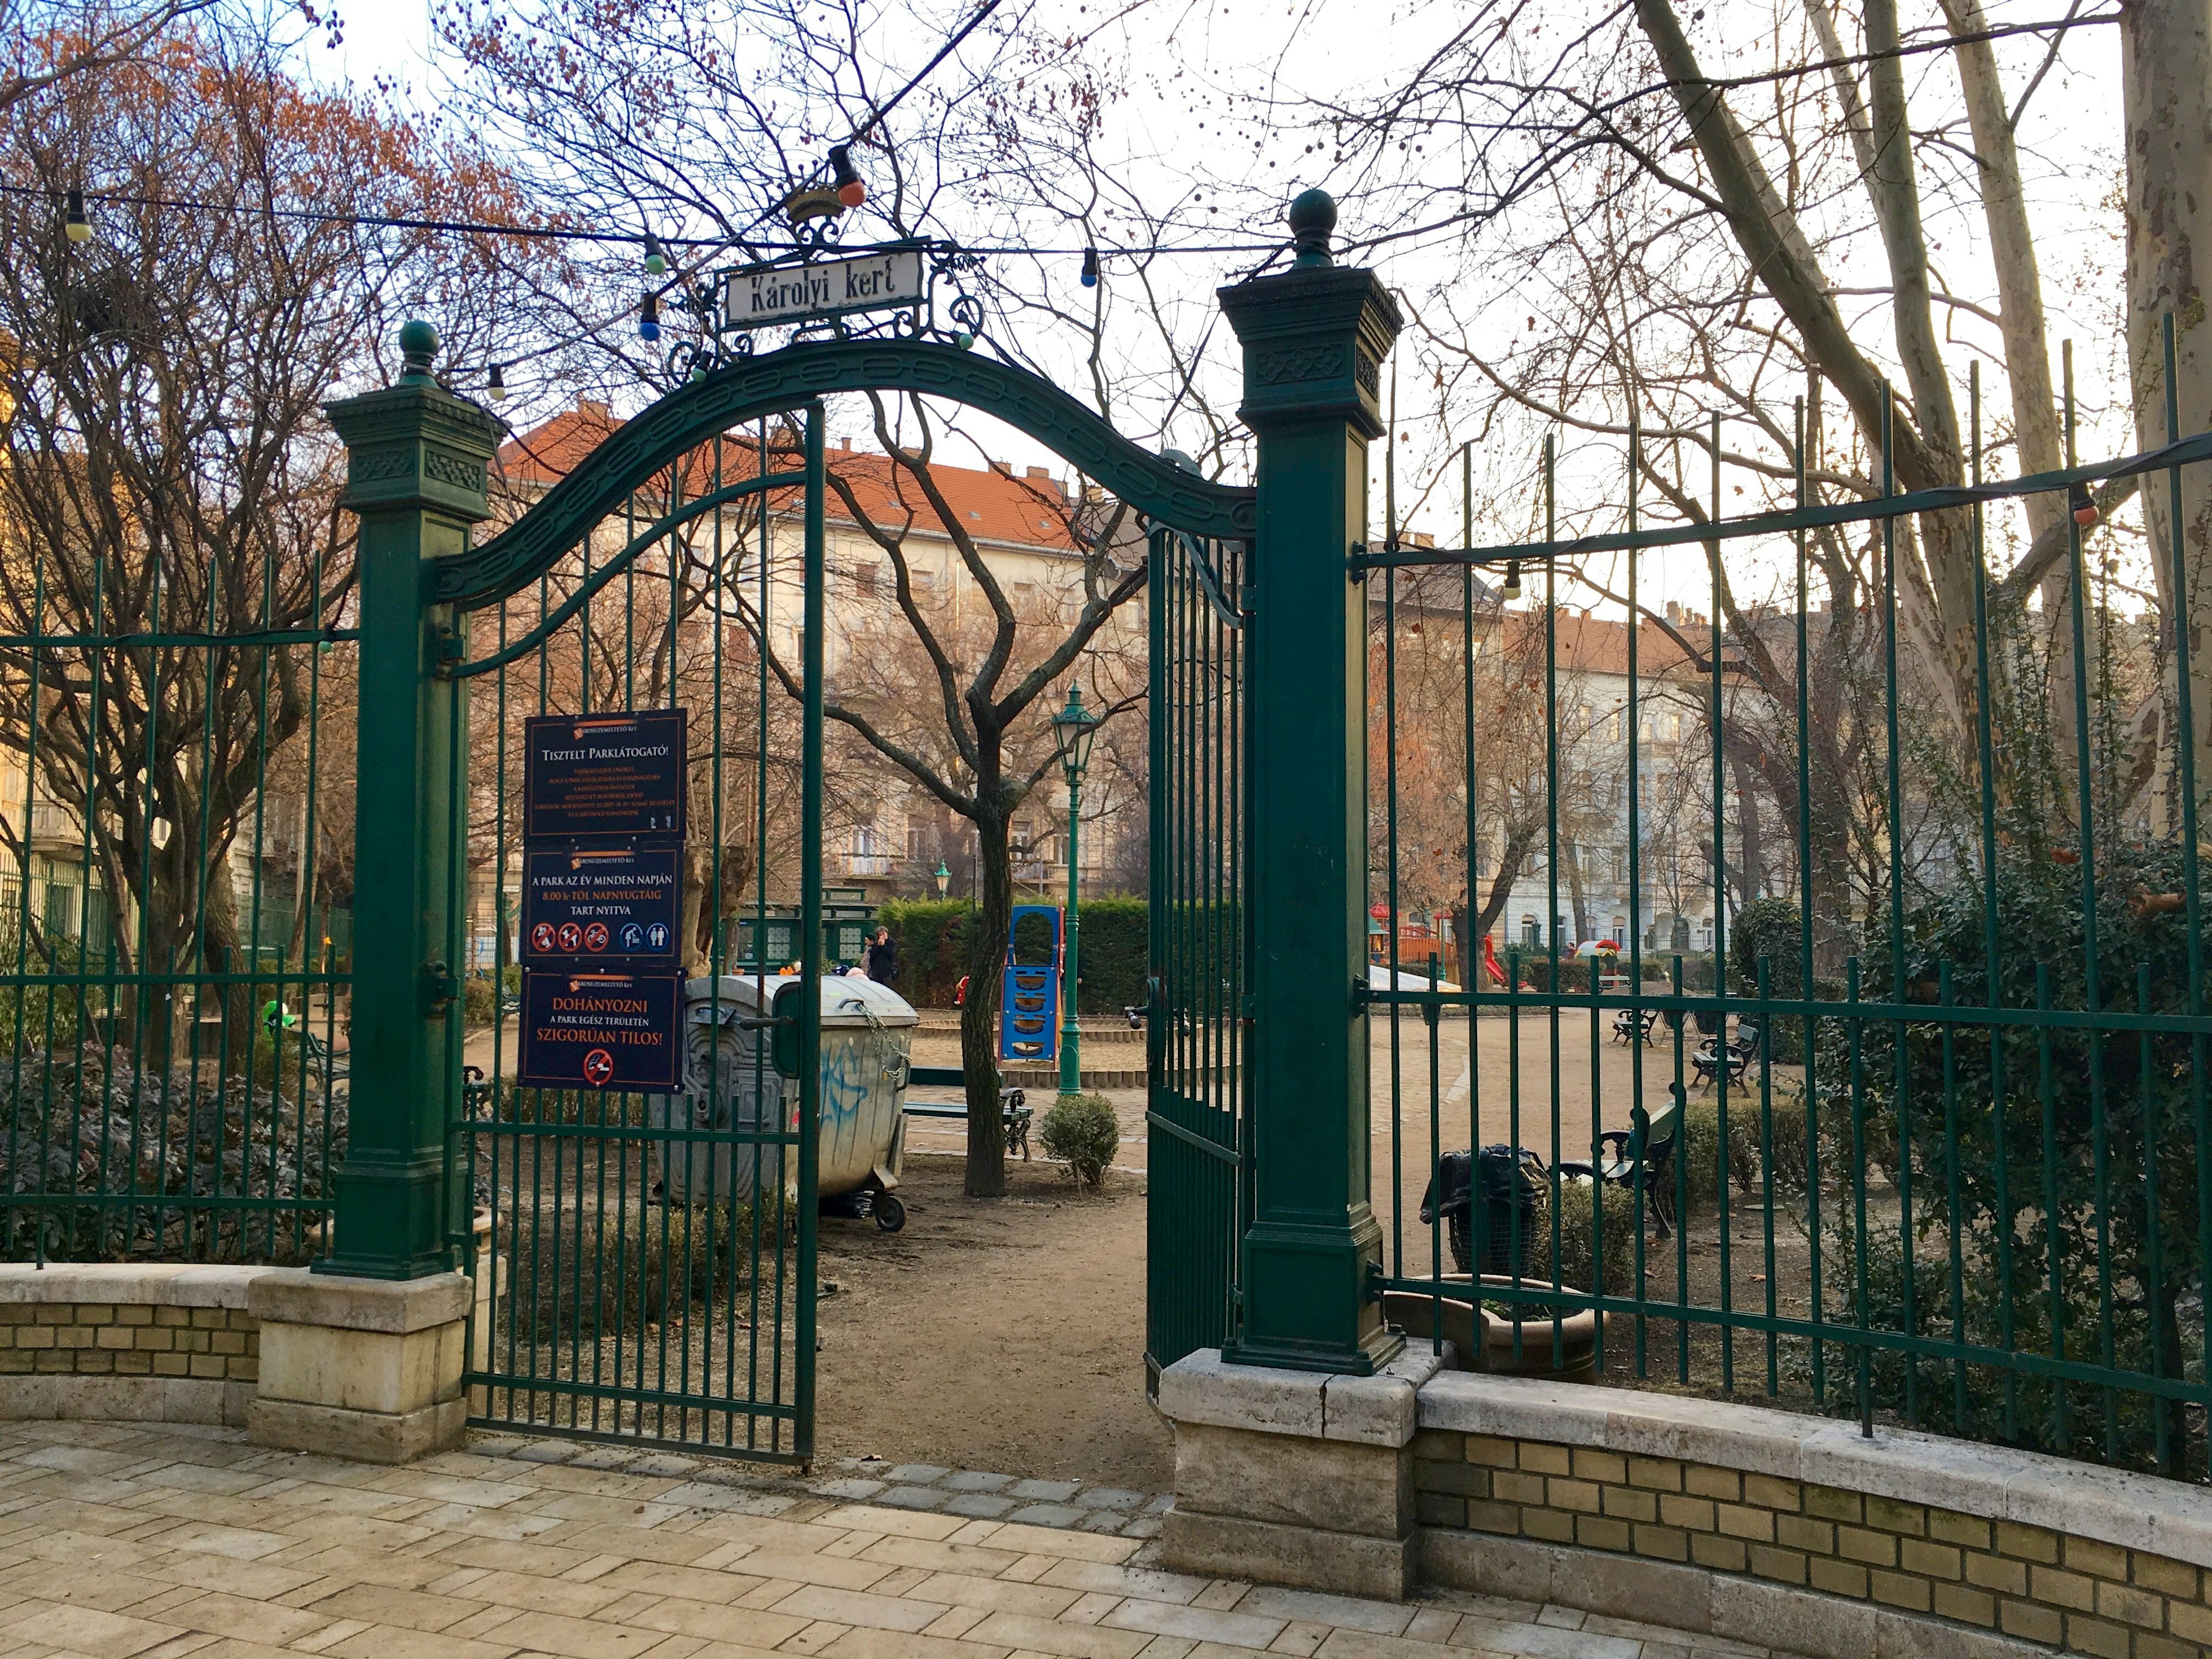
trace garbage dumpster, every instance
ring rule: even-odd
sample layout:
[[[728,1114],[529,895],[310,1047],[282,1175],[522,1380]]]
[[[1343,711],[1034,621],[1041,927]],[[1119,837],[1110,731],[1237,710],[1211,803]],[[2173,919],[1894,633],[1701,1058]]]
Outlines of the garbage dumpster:
[[[903,999],[884,986],[855,975],[821,977],[821,1079],[817,1196],[853,1214],[872,1215],[884,1231],[903,1225],[904,1208],[894,1195],[902,1165],[904,1121],[902,1108],[917,1014]],[[749,1136],[793,1127],[798,1107],[796,1011],[801,985],[796,976],[726,976],[687,981],[685,1094],[647,1096],[647,1124],[661,1133],[709,1131]],[[667,1201],[687,1204],[751,1203],[757,1192],[779,1188],[795,1200],[798,1174],[794,1147],[749,1139],[667,1139],[652,1143]]]

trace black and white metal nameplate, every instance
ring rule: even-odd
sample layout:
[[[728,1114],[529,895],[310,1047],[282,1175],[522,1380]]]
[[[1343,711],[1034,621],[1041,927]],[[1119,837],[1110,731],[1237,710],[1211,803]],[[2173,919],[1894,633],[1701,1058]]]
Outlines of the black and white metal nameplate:
[[[919,305],[925,297],[926,269],[922,248],[916,246],[877,251],[855,258],[743,268],[724,274],[721,300],[724,329],[737,331],[845,314]]]

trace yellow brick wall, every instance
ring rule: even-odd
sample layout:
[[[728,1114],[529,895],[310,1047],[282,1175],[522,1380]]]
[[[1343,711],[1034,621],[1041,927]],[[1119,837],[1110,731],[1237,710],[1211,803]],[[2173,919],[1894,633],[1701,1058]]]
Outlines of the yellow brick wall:
[[[1644,1458],[1561,1444],[1426,1430],[1415,1441],[1418,1519],[1425,1524],[1625,1553],[1761,1579],[1946,1619],[2102,1659],[2201,1659],[2212,1650],[2212,1618],[2204,1574],[2189,1564],[2051,1531],[1837,1489],[1669,1459]]]
[[[252,1381],[258,1378],[258,1323],[246,1310],[106,1304],[0,1304],[0,1376],[65,1374]]]

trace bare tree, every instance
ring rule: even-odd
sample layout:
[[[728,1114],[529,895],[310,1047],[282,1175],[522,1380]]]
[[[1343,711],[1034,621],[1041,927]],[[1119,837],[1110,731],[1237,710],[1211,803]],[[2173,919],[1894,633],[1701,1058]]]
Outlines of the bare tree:
[[[1828,0],[1706,8],[1687,21],[1670,0],[1637,0],[1628,50],[1608,14],[1528,28],[1503,1],[1462,18],[1421,73],[1370,102],[1327,110],[1352,202],[1390,199],[1393,221],[1457,212],[1456,261],[1416,300],[1412,343],[1448,416],[1553,427],[1574,447],[1581,521],[1618,528],[1623,451],[1637,434],[1635,487],[1677,523],[1793,504],[1801,470],[1810,501],[1850,500],[1964,482],[1973,443],[1961,395],[1965,358],[2003,365],[1981,413],[1982,475],[2062,463],[2044,268],[2027,214],[2021,123],[2064,39],[2055,35],[2039,69],[2008,88],[1980,6],[1946,0],[1942,52],[1905,40],[1893,0],[1869,0],[1853,17]],[[2020,686],[1981,684],[1972,521],[1949,511],[1899,526],[1893,569],[1881,534],[1810,536],[1804,569],[1815,622],[1800,661],[1787,547],[1701,560],[1692,580],[1719,620],[1718,639],[1669,630],[1694,661],[1727,660],[1728,765],[1765,799],[1742,823],[1805,828],[1827,937],[1886,883],[1887,787],[1879,779],[1887,709],[1906,707],[1905,815],[1937,836],[1940,814],[1978,798],[1973,735],[1992,700],[2018,714]],[[2118,717],[2075,708],[2069,586],[2072,518],[2055,494],[2024,502],[2022,533],[1997,525],[1985,595],[1993,676],[2027,668],[2062,756],[2090,741],[2124,787],[2147,787],[2142,755],[2172,728],[2153,699]],[[1778,70],[1717,79],[1695,40],[1732,44],[1756,34]],[[1984,295],[1945,281],[1942,238],[1963,234],[1989,260]],[[2169,280],[2165,301],[2136,300],[2138,389],[2162,308],[2190,329],[2187,297]],[[1617,604],[1626,599],[1620,560],[1580,560],[1571,576]],[[2105,629],[2092,593],[2081,647],[2092,691],[2121,684],[2094,656]],[[1893,584],[1900,661],[1895,688],[1882,675],[1886,595]],[[2010,797],[2029,749],[1998,745],[1996,793]],[[2189,72],[2181,38],[2165,106],[2179,110]],[[2138,164],[2145,117],[2129,117],[2131,178],[2159,171]],[[2139,208],[2130,223],[2179,224],[2172,203]],[[2135,491],[2125,479],[2097,492],[2106,518]],[[1672,566],[1646,556],[1646,598]],[[1725,503],[1710,488],[1724,466],[1735,489]],[[2131,242],[2140,265],[2157,251],[2154,235]],[[2158,176],[2191,176],[2171,154]],[[2033,661],[2003,642],[2038,642]]]
[[[142,4],[61,4],[51,0],[0,0],[0,111],[56,88],[75,76],[100,74],[125,64],[140,62],[173,30],[216,5],[216,0],[147,0]],[[310,5],[302,4],[301,13],[310,26],[322,21]]]
[[[903,83],[884,70],[884,19],[856,1],[727,0],[682,10],[557,0],[523,21],[488,2],[447,15],[443,38],[465,64],[473,113],[537,160],[539,200],[548,211],[713,239],[721,258],[758,258],[793,246],[780,205],[793,187],[819,177],[824,148],[853,133],[870,201],[838,227],[846,240],[923,237],[1027,243],[1130,210],[1127,190],[1095,154],[1101,122],[1116,92],[1111,60],[1037,31],[1024,9],[1002,9],[887,114]],[[837,694],[828,712],[858,743],[975,831],[982,902],[963,1029],[971,1194],[998,1195],[1005,1182],[994,1042],[999,949],[1012,896],[1010,832],[1015,810],[1049,767],[1045,703],[1078,673],[1115,617],[1141,592],[1144,562],[1121,544],[1130,528],[1115,505],[1036,490],[1040,515],[1063,526],[1075,599],[1047,628],[1024,617],[932,471],[966,436],[943,409],[876,398],[864,411],[897,483],[889,516],[831,477],[842,504],[895,567],[896,623],[910,648],[881,647],[885,663],[925,665],[916,708]],[[1010,255],[960,273],[985,322],[977,344],[1086,389],[1098,412],[1164,442],[1171,430],[1215,473],[1236,453],[1232,427],[1205,403],[1198,380],[1204,321],[1155,288],[1148,264],[1120,264],[1095,289],[1078,285],[1076,259]],[[917,600],[909,580],[914,530],[950,537],[959,580],[980,602],[957,629]],[[668,385],[671,368],[597,332],[607,349],[575,372]],[[561,299],[590,332],[616,294],[635,294],[635,265],[609,267],[587,299]],[[972,16],[956,6],[929,20],[946,37]]]
[[[0,626],[21,642],[0,656],[0,740],[22,755],[39,789],[83,826],[90,864],[118,922],[136,912],[137,934],[118,928],[118,967],[145,978],[136,1025],[167,1047],[157,976],[227,968],[244,939],[228,860],[234,841],[257,824],[266,769],[307,730],[330,680],[313,636],[348,622],[354,584],[351,532],[336,508],[343,462],[319,415],[322,400],[370,368],[400,307],[464,319],[463,297],[490,299],[497,290],[482,261],[432,247],[428,238],[289,217],[298,208],[356,214],[500,198],[496,175],[461,152],[356,100],[307,91],[286,76],[265,33],[173,33],[130,59],[57,79],[0,111],[0,137],[23,174],[53,186],[96,179],[133,201],[100,213],[93,240],[71,241],[50,203],[35,195],[0,201],[0,325],[8,341],[0,383],[10,408],[0,483]],[[0,828],[0,841],[26,866],[28,825]],[[243,1033],[241,985],[228,1024]]]
[[[1109,721],[1140,702],[1144,679],[1119,651],[1099,655],[1117,613],[1143,589],[1142,539],[1115,532],[1130,515],[1117,503],[1091,502],[1025,479],[1008,483],[1062,526],[1072,557],[1065,591],[1036,595],[1022,609],[932,470],[941,428],[927,399],[909,394],[896,402],[872,397],[876,437],[887,460],[888,508],[872,490],[865,499],[849,465],[830,471],[830,483],[847,514],[890,562],[895,613],[855,638],[836,696],[825,698],[823,711],[975,833],[980,881],[979,924],[969,932],[969,992],[962,1009],[963,1058],[970,1109],[967,1189],[972,1196],[1000,1196],[1005,1182],[996,1060],[997,975],[1013,908],[1012,829],[1017,811],[1057,764],[1058,744],[1049,724],[1055,698],[1072,678],[1091,682],[1093,710]],[[914,545],[917,530],[932,543],[949,539],[955,569],[945,573],[981,602],[956,606],[934,572],[918,573]],[[771,669],[793,696],[802,689],[794,666],[775,653],[769,640]]]

